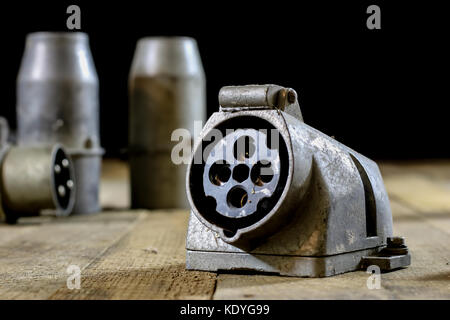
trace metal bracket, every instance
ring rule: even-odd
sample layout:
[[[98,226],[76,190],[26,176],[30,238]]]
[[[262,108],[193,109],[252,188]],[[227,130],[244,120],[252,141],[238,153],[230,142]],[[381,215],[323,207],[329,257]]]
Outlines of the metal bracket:
[[[387,237],[387,247],[384,248],[376,254],[372,256],[366,256],[362,257],[361,264],[363,269],[364,269],[371,265],[376,265],[383,271],[389,271],[409,266],[411,263],[411,257],[409,253],[408,248],[405,244],[405,241],[403,237]]]

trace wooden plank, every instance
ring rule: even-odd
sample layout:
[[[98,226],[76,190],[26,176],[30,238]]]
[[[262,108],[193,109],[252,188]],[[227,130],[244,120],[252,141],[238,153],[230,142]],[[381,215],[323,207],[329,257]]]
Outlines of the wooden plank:
[[[17,225],[0,225],[0,299],[46,299],[65,283],[68,276],[66,272],[69,265],[76,265],[83,269],[125,234],[137,219],[138,215],[128,212],[109,212],[96,215],[71,217],[63,219],[44,217],[21,219]]]
[[[265,275],[253,275],[219,274],[214,299],[450,299],[450,259],[448,247],[450,240],[450,235],[426,223],[409,208],[394,201],[392,207],[394,214],[396,231],[406,237],[412,256],[412,265],[408,268],[381,275],[381,289],[368,289],[366,284],[369,274],[363,271],[352,272],[328,278],[294,278]]]
[[[425,215],[428,213],[442,213],[447,215],[450,214],[450,188],[447,188],[442,184],[425,177],[413,174],[400,175],[390,176],[385,178],[385,184],[390,197],[401,201],[410,205],[414,209],[419,211]]]
[[[50,298],[55,299],[210,299],[215,289],[215,274],[205,272],[185,271],[185,239],[187,226],[188,212],[184,210],[170,212],[166,211],[156,211],[149,214],[125,237],[112,247],[101,257],[84,270],[81,277],[81,290],[69,290],[64,286]]]
[[[381,162],[379,165],[383,177],[386,177],[394,175],[409,174],[413,173],[419,175],[425,176],[430,178],[436,182],[443,181],[450,184],[450,160],[442,159],[443,160],[411,161]]]
[[[124,211],[108,212],[97,215],[59,219],[44,217],[24,219],[16,226],[0,225],[0,299],[135,299],[277,299],[450,299],[450,259],[448,247],[450,240],[450,162],[441,161],[436,163],[384,164],[381,168],[390,197],[393,213],[395,234],[405,236],[412,255],[412,264],[408,269],[382,274],[382,290],[369,290],[365,284],[369,275],[361,270],[329,278],[311,279],[249,274],[216,274],[185,270],[185,237],[188,215],[186,211]],[[125,163],[117,161],[107,161],[103,167],[101,199],[103,205],[109,208],[123,208],[129,205],[128,172]],[[80,290],[69,290],[66,286],[67,275],[66,270],[70,264],[78,265],[82,269]]]
[[[381,166],[384,177],[384,181],[389,194],[390,199],[398,202],[412,209],[412,211],[420,215],[424,222],[428,223],[445,232],[450,233],[450,162],[440,161],[432,165],[425,163],[402,165],[396,165],[388,164]]]

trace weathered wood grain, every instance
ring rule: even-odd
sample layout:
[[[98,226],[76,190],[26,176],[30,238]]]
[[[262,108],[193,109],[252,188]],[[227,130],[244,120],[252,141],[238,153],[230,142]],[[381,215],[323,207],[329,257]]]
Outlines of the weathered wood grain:
[[[450,182],[450,160],[442,159],[443,160],[434,159],[436,160],[431,160],[423,161],[425,160],[409,161],[383,162],[382,161],[379,165],[381,172],[384,177],[389,177],[395,175],[407,174],[411,174],[411,173],[428,177],[438,182],[446,182],[448,185]]]
[[[445,232],[450,233],[450,162],[446,161],[436,161],[432,163],[415,163],[398,165],[388,164],[381,165],[381,170],[384,176],[384,180],[390,199],[402,204],[407,207],[424,221]]]
[[[0,299],[46,299],[65,283],[68,276],[67,271],[68,265],[76,265],[83,269],[125,234],[127,233],[138,215],[128,212],[109,212],[97,215],[72,217],[63,219],[44,217],[39,217],[28,219],[21,219],[17,225],[0,225]]]
[[[185,209],[179,211],[156,211],[146,215],[129,234],[112,247],[100,258],[83,271],[80,290],[70,290],[62,287],[51,299],[210,299],[214,291],[216,274],[204,272],[185,271],[185,241],[188,213]]]

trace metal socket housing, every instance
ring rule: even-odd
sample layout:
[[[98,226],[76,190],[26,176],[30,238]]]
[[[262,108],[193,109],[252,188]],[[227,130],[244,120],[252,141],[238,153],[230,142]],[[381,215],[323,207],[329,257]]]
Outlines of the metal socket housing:
[[[196,145],[186,178],[187,195],[192,209],[187,234],[187,269],[214,271],[223,270],[251,270],[277,273],[282,275],[315,277],[328,276],[358,269],[367,261],[380,261],[394,258],[386,255],[377,256],[387,244],[387,238],[392,236],[392,218],[389,201],[378,166],[371,160],[304,123],[295,90],[274,85],[223,87],[219,94],[220,111],[213,114],[206,124]],[[263,206],[248,215],[249,204],[240,205],[243,214],[224,218],[222,203],[220,213],[217,209],[220,199],[228,199],[220,193],[229,193],[234,189],[228,189],[226,184],[217,184],[215,193],[207,190],[212,187],[205,177],[205,170],[210,170],[206,162],[214,149],[211,145],[221,145],[227,150],[234,146],[227,143],[227,137],[234,133],[237,140],[243,138],[251,130],[275,130],[279,135],[280,178],[277,182],[276,192],[266,192],[269,205]],[[396,263],[379,263],[384,266],[407,266],[410,262],[409,253],[395,257]],[[225,134],[223,138],[211,139],[211,134],[217,130]],[[248,191],[239,179],[232,182]],[[225,151],[227,164],[231,160]],[[228,204],[231,213],[236,209]],[[261,148],[257,143],[256,149]]]
[[[89,46],[89,39],[86,33],[75,32],[35,32],[27,36],[25,49],[17,80],[17,127],[18,145],[26,147],[41,146],[50,146],[58,142],[65,146],[68,154],[72,156],[78,188],[74,209],[74,214],[86,214],[100,211],[98,195],[99,189],[102,149],[100,145],[99,124],[99,89],[98,78]]]

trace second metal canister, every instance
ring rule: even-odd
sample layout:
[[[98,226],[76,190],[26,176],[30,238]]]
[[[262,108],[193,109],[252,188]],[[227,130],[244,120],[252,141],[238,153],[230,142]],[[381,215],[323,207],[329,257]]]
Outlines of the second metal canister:
[[[150,37],[138,40],[129,78],[130,105],[129,112],[129,138],[131,189],[131,202],[133,208],[187,208],[188,204],[185,191],[185,175],[186,165],[182,164],[177,165],[172,162],[171,155],[171,150],[177,142],[170,141],[172,133],[175,129],[183,128],[194,134],[194,121],[205,121],[206,115],[206,108],[205,77],[196,41],[187,37]]]
[[[62,143],[73,160],[77,188],[75,204],[73,214],[85,214],[99,211],[99,186],[102,150],[100,146],[99,125],[99,92],[98,78],[89,46],[89,40],[87,34],[76,32],[61,32],[57,33],[49,32],[38,32],[27,35],[26,46],[17,81],[17,106],[18,146],[51,145],[55,143]]]

